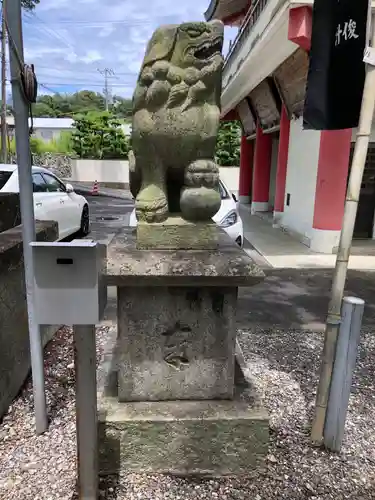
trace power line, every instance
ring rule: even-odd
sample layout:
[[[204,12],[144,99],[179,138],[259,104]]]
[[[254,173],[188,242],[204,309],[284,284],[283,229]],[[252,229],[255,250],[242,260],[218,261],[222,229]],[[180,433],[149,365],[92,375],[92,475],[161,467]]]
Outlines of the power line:
[[[33,65],[37,68],[39,68],[51,70],[60,70],[61,72],[61,65],[58,67],[40,65],[37,63],[36,63]],[[74,67],[74,72],[77,73],[85,73],[92,74],[97,73],[97,70],[82,70],[78,68],[76,70]],[[132,72],[117,72],[116,70],[116,74],[113,76],[116,76],[129,74]],[[74,64],[76,63],[72,63],[70,64]],[[66,62],[65,60],[64,63]]]
[[[39,72],[38,73],[42,72],[39,70],[47,70],[52,71],[57,70],[61,71],[61,67],[41,66],[38,63],[34,64],[35,70]],[[68,71],[70,71],[74,72],[76,74],[90,77],[97,73],[97,72],[93,70],[91,71],[84,71],[77,69],[72,69]],[[116,77],[121,76],[130,76],[134,77],[137,76],[136,73],[130,71],[128,72],[116,72]],[[69,77],[65,77],[68,78],[69,80]],[[64,77],[63,74],[62,77]],[[60,78],[59,75],[58,78]]]
[[[55,82],[68,83],[85,83],[89,82],[95,84],[103,86],[103,82],[97,78],[92,78],[92,74],[86,74],[78,75],[75,77],[67,75],[55,75],[49,74],[45,72],[38,71],[38,67],[35,70],[38,77],[42,80],[46,80]],[[120,82],[115,85],[122,85]]]
[[[57,92],[53,89],[49,87],[42,83],[38,82],[38,85],[47,90],[53,93],[55,93]]]
[[[42,85],[57,86],[67,86],[74,87],[81,86],[98,87],[102,87],[102,84],[97,83],[83,82],[74,82],[70,83],[66,82],[61,82],[59,83],[45,83]],[[112,84],[113,87],[119,87],[117,88],[126,87],[126,85],[122,84]]]
[[[74,48],[72,44],[64,37],[59,33],[50,29],[47,23],[45,22],[41,19],[33,12],[29,13],[25,13],[24,15],[25,17],[24,20],[26,24],[28,20],[37,19],[40,21],[37,23],[33,22],[32,24],[40,24],[43,26],[35,26],[39,29],[46,34],[55,39],[61,42],[69,48],[74,51]]]
[[[34,63],[35,72],[39,75],[48,72],[48,74],[45,74],[45,77],[50,78],[50,77],[62,78],[69,81],[74,80],[81,79],[86,77],[91,79],[96,74],[97,76],[97,70],[82,70],[73,68],[66,70],[73,73],[78,76],[77,77],[64,74],[58,75],[51,75],[50,72],[53,71],[59,71],[63,73],[61,66],[57,67],[47,66],[37,64],[39,63]],[[131,71],[125,72],[116,72],[115,77],[130,77],[134,78],[138,74]],[[99,83],[99,79],[95,81]]]
[[[101,87],[101,85],[93,85],[89,83],[87,84],[77,84],[73,85],[69,84],[53,83],[44,83],[38,82],[38,85],[48,91],[54,94],[61,93],[58,89],[57,91],[56,88],[67,87],[69,87],[73,89],[71,90],[75,92],[84,91],[90,91],[95,92],[95,90],[92,90],[92,87]],[[66,94],[70,94],[70,92],[61,92]],[[131,95],[129,95],[128,99],[131,99]],[[97,91],[96,92],[97,94],[101,94]]]
[[[52,21],[48,20],[48,25],[80,25],[84,26],[91,25],[95,26],[99,25],[118,24],[124,24],[130,26],[148,25],[152,25],[156,24],[154,20],[149,19],[139,20],[134,20],[130,21],[128,19],[124,20],[100,20],[96,21],[84,20],[68,20]],[[33,21],[31,24],[35,25],[42,24],[46,24],[46,22],[39,18],[32,12],[32,17],[36,17],[37,21]],[[29,24],[31,17],[25,14],[26,17],[25,22]]]

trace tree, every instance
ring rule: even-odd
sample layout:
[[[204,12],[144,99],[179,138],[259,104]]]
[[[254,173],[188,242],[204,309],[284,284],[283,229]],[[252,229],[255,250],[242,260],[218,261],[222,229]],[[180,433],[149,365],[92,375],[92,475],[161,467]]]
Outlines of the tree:
[[[40,2],[40,0],[21,0],[21,5],[23,9],[30,11],[34,9]],[[3,2],[3,0],[1,0],[1,5]],[[7,0],[10,1],[12,0]]]
[[[132,100],[118,96],[114,96],[114,111],[117,116],[124,118],[131,118],[132,114]]]
[[[33,105],[33,115],[36,117],[70,117],[74,118],[77,114],[85,114],[93,112],[101,112],[105,111],[105,99],[102,94],[89,90],[84,90],[71,94],[63,94],[57,93],[53,95],[42,95],[37,98],[37,103]],[[132,105],[131,100],[120,97],[115,97],[115,102],[111,110],[113,115],[122,119],[130,119],[132,112]]]
[[[38,5],[40,2],[40,0],[21,0],[22,9],[23,8],[26,10],[33,10],[37,4]]]
[[[215,154],[217,163],[222,166],[239,166],[240,152],[241,129],[238,121],[222,121],[220,125],[217,138],[216,150]]]
[[[129,139],[125,135],[121,127],[121,122],[117,120],[114,116],[106,112],[101,113],[94,112],[76,117],[74,125],[75,129],[71,138],[73,151],[81,158],[108,159],[126,159],[130,148]]]

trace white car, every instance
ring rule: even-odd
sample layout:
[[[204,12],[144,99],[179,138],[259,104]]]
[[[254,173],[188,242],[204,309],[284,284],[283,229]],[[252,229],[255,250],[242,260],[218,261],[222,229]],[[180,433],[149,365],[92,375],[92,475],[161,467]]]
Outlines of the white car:
[[[87,200],[82,196],[75,193],[73,187],[69,184],[65,184],[49,170],[41,167],[32,166],[32,174],[34,206],[34,215],[36,220],[47,221],[56,221],[58,224],[58,239],[61,240],[79,231],[83,237],[88,234],[90,230],[89,208]],[[19,183],[17,165],[7,164],[0,164],[0,192],[6,192],[19,193]]]
[[[243,246],[243,223],[238,210],[238,202],[234,194],[233,195],[221,179],[219,182],[219,189],[222,202],[219,210],[212,219],[222,228],[227,232],[227,233],[238,245]],[[130,216],[129,225],[131,227],[136,227],[137,221],[135,210],[134,208]]]

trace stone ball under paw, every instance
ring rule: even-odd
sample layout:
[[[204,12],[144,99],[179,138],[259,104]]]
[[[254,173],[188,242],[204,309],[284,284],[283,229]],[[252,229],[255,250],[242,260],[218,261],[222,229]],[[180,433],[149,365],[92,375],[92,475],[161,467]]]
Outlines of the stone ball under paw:
[[[217,190],[204,187],[197,188],[185,188],[181,194],[180,205],[182,214],[185,219],[193,222],[204,221],[209,221],[217,212],[220,208],[221,204],[221,200],[219,192]]]

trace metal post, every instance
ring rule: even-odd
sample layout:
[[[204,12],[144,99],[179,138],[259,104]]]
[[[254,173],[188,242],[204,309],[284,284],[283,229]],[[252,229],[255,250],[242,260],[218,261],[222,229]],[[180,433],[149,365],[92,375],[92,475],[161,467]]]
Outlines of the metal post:
[[[28,117],[28,106],[22,91],[20,77],[20,64],[23,60],[23,49],[21,7],[21,0],[13,0],[6,3],[6,18],[7,22],[10,53],[10,64],[15,122],[15,130],[21,213],[26,296],[27,306],[31,361],[34,400],[35,422],[37,435],[48,430],[44,380],[43,349],[39,326],[35,317],[33,292],[34,286],[34,268],[32,250],[30,243],[36,239],[35,229],[32,180],[31,171],[31,160],[29,140]]]
[[[98,495],[98,448],[97,425],[97,398],[96,375],[96,355],[95,326],[91,325],[75,325],[73,328],[74,332],[75,356],[76,396],[76,418],[77,440],[77,453],[78,473],[79,495],[80,500],[96,500]]]
[[[7,107],[6,84],[6,27],[5,16],[6,0],[3,0],[2,9],[2,17],[1,40],[1,98],[2,102],[1,105],[1,154],[3,163],[7,163],[7,121],[6,123],[7,115]]]
[[[343,299],[342,314],[342,320],[339,332],[337,343],[332,379],[328,402],[327,415],[324,432],[324,442],[325,446],[333,451],[340,452],[344,434],[346,417],[351,388],[353,372],[355,368],[357,353],[360,337],[360,333],[364,307],[364,300],[353,297],[346,297]]]

